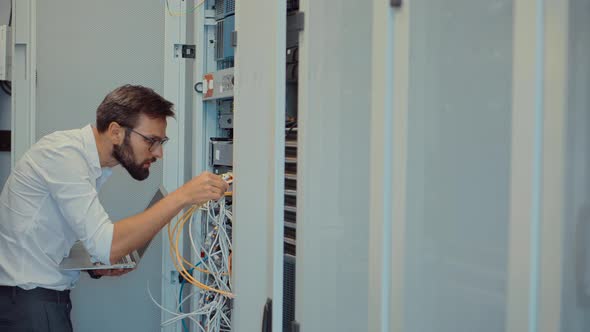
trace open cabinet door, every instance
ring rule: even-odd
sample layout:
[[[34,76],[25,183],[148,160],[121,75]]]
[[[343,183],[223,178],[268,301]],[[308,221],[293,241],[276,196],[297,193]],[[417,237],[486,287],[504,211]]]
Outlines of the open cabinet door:
[[[231,205],[234,220],[231,224],[232,256],[231,287],[235,298],[230,305],[232,331],[259,331],[264,328],[279,331],[282,323],[283,229],[285,138],[285,38],[286,6],[284,1],[259,0],[253,1],[192,1],[170,0],[166,2],[166,97],[177,104],[177,120],[169,122],[171,141],[177,142],[166,151],[169,161],[165,163],[164,185],[172,191],[191,176],[195,176],[206,170],[220,173],[232,170],[234,178]],[[178,307],[179,282],[175,280],[175,270],[166,247],[163,251],[163,301],[168,309]],[[184,244],[180,238],[178,249],[197,263],[202,257],[195,247],[190,248],[186,228]],[[209,235],[207,231],[203,233],[203,218],[197,217],[192,220],[194,236],[203,239]],[[230,143],[232,148],[223,150],[223,158],[212,142]],[[199,294],[192,297],[192,312],[204,304]],[[165,331],[179,331],[184,328],[179,321],[166,327]],[[188,328],[199,330],[195,321],[185,320],[184,325]],[[194,46],[193,54],[184,54],[183,49]],[[195,273],[199,279],[206,277]],[[166,313],[163,318],[173,317]]]
[[[371,39],[372,3],[368,1],[345,0],[341,1],[324,1],[302,0],[300,9],[304,16],[299,49],[299,113],[297,189],[297,224],[295,317],[302,331],[365,331],[367,327],[369,178],[369,155],[371,87]]]
[[[236,294],[232,323],[235,332],[270,331],[270,321],[272,317],[272,331],[280,331],[282,327],[283,265],[283,228],[285,140],[285,92],[286,6],[285,1],[265,0],[236,1],[236,17],[237,45],[235,52],[234,173],[235,177],[234,192],[234,285]]]
[[[590,0],[570,0],[566,13],[562,9],[556,17],[562,19],[567,18],[567,23],[558,26],[568,30],[568,38],[561,38],[562,42],[567,43],[567,78],[559,83],[566,87],[567,107],[561,108],[567,110],[565,126],[567,143],[566,148],[560,150],[566,157],[564,180],[565,186],[563,205],[565,209],[564,218],[562,264],[557,269],[563,269],[561,295],[561,322],[559,330],[565,332],[581,332],[590,330],[590,162],[590,84],[590,42],[585,32],[590,30],[590,22],[587,18],[590,13]],[[550,2],[559,5],[559,0]],[[552,8],[547,12],[556,10]]]
[[[390,332],[453,331],[561,331],[562,266],[564,219],[564,157],[565,143],[568,3],[560,1],[518,0],[510,1],[433,2],[418,0],[402,2],[401,8],[375,0],[372,137],[371,148],[371,286],[369,299],[371,318],[368,331]]]
[[[496,7],[489,9],[489,1],[470,2],[468,6],[461,2],[403,1],[402,7],[375,7],[376,17],[373,34],[381,34],[381,40],[374,40],[374,86],[372,160],[373,164],[371,202],[371,235],[372,255],[379,257],[380,248],[386,248],[386,256],[372,263],[373,277],[383,288],[369,292],[374,297],[381,297],[377,303],[372,300],[372,315],[379,315],[379,325],[372,326],[371,331],[503,331],[506,314],[506,279],[508,275],[508,262],[510,187],[512,47],[512,4],[508,1],[495,3]]]

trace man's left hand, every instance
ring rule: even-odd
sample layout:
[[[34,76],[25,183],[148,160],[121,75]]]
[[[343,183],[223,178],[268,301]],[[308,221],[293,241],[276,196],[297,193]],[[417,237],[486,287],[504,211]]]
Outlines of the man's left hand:
[[[99,278],[103,276],[120,276],[125,274],[133,270],[132,268],[123,268],[121,269],[105,269],[89,270],[89,274],[94,278]]]

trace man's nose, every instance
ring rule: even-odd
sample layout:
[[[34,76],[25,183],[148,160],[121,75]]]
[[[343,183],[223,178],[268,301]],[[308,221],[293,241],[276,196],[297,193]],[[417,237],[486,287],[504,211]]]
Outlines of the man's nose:
[[[163,157],[163,146],[160,144],[158,144],[157,147],[154,148],[152,152],[153,156],[159,159],[162,159]]]

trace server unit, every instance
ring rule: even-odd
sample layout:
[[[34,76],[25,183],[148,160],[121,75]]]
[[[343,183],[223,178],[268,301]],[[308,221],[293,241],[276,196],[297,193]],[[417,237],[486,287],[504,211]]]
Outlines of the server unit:
[[[233,67],[234,53],[234,48],[232,44],[232,34],[235,29],[235,15],[231,15],[220,20],[216,23],[217,28],[216,33],[216,53],[217,69],[223,69]]]
[[[228,16],[236,14],[235,13],[235,0],[216,0],[215,3],[215,18],[216,20],[220,20]]]
[[[229,69],[220,70],[215,72],[209,73],[204,75],[203,80],[203,100],[206,101],[220,99],[226,99],[234,97],[234,68],[227,68]]]

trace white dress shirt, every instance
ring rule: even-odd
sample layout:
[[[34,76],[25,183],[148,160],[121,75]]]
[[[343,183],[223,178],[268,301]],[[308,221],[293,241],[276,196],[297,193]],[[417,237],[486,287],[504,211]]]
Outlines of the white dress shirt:
[[[92,127],[89,125],[81,129],[55,132],[42,138],[26,152],[13,169],[0,195],[0,285],[18,286],[24,289],[39,287],[57,290],[72,289],[79,279],[80,271],[61,271],[58,264],[68,255],[71,247],[77,240],[81,241],[94,259],[103,263],[109,263],[114,226],[98,199],[98,190],[112,173],[110,168],[101,169],[96,142],[93,133]]]

